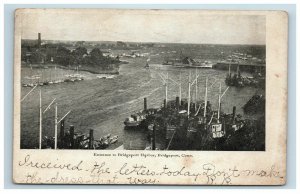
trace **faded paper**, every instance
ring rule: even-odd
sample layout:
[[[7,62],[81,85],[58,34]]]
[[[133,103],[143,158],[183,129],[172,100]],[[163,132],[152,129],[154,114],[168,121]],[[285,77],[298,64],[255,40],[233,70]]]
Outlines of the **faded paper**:
[[[195,10],[116,10],[94,9],[20,9],[15,11],[14,89],[14,99],[13,182],[29,184],[154,184],[205,185],[282,185],[286,183],[286,141],[287,119],[287,33],[288,17],[286,13],[281,11],[217,11]],[[35,149],[21,149],[21,113],[22,99],[26,93],[21,93],[21,39],[35,39],[38,32],[47,38],[65,41],[85,41],[87,33],[90,41],[105,41],[190,43],[201,44],[205,39],[210,40],[212,44],[262,44],[266,46],[266,82],[265,93],[266,97],[265,116],[266,120],[265,129],[265,151],[199,151],[192,150],[184,151],[172,150],[113,150],[105,149],[101,150]],[[261,18],[265,21],[265,30],[260,35],[253,25],[244,31],[237,29],[245,26],[240,18],[250,16]],[[215,33],[223,30],[223,33],[233,33],[226,24],[219,18],[228,18],[228,23],[233,22],[232,17],[237,19],[236,33],[225,40],[219,37],[213,37],[209,32]],[[218,19],[223,22],[216,22],[214,28],[198,28],[197,22],[204,18],[207,20],[199,23],[205,26]],[[136,24],[134,30],[126,27],[131,21]],[[61,25],[70,26],[71,31],[64,31]],[[238,38],[243,36],[243,32],[249,33],[247,38]],[[205,34],[207,35],[204,39],[197,37]],[[58,20],[50,19],[57,16]],[[101,110],[101,104],[94,104],[99,106]],[[33,117],[39,117],[36,113]],[[132,41],[135,37],[137,41]],[[36,118],[34,122],[39,122]],[[182,28],[185,24],[186,29]],[[69,110],[60,110],[65,112]]]

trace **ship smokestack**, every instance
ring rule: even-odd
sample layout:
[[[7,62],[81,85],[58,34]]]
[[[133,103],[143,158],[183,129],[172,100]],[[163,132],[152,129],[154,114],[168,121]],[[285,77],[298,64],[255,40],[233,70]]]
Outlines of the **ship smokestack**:
[[[153,135],[152,140],[152,150],[155,150],[156,148],[156,143],[155,145],[156,141],[155,137],[156,135],[155,136],[156,130],[156,125],[154,125],[153,128],[153,132],[152,137]]]
[[[63,148],[65,147],[64,142],[65,133],[64,130],[65,123],[64,118],[60,123],[60,147]]]
[[[234,125],[236,113],[236,106],[233,106],[232,118],[232,122]]]
[[[176,109],[179,110],[179,105],[180,101],[178,95],[176,98]]]
[[[147,98],[144,98],[144,110],[147,110]]]

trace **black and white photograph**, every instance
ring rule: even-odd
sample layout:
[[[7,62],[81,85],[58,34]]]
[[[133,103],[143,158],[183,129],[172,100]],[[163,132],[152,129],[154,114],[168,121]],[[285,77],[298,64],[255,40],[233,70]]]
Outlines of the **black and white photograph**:
[[[87,12],[84,16],[71,11],[56,11],[55,16],[46,10],[43,14],[27,13],[22,19],[21,43],[20,112],[20,149],[27,149],[144,150],[235,151],[265,151],[266,138],[265,127],[266,51],[266,16],[261,14],[240,15],[227,13],[193,14],[161,14],[152,11],[150,16],[138,11],[130,14],[120,11],[103,18],[101,12]]]
[[[20,9],[15,11],[14,54],[14,82],[13,179],[14,183],[39,184],[124,184],[187,185],[283,185],[286,181],[287,76],[287,33],[288,15],[282,11],[200,10],[99,9]]]

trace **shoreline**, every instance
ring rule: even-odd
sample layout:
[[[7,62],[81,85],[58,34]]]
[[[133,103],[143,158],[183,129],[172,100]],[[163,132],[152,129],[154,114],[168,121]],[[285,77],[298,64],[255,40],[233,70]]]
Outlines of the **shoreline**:
[[[114,70],[107,70],[109,71],[102,70],[96,71],[97,68],[89,67],[84,67],[79,69],[79,71],[83,71],[88,72],[94,74],[101,74],[114,75],[118,75],[119,73],[119,64],[115,64],[113,65],[118,65],[118,68],[115,68],[114,66]],[[54,67],[66,70],[74,70],[73,68],[69,69],[70,68],[61,65],[57,65],[53,64],[45,65],[42,66],[38,64],[35,64],[31,65],[32,68],[37,69],[43,69],[54,68]],[[20,65],[24,67],[30,68],[30,66],[29,65]],[[45,68],[46,67],[48,68]]]

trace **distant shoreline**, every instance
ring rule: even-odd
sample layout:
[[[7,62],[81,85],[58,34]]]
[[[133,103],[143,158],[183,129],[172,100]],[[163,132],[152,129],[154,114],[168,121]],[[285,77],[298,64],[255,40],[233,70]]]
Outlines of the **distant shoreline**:
[[[94,74],[103,74],[114,75],[118,75],[119,73],[119,67],[115,68],[113,69],[115,70],[96,70],[99,68],[91,67],[82,67],[77,71],[83,71],[88,72]],[[54,67],[67,70],[74,70],[73,68],[69,69],[70,68],[61,65],[49,64],[43,65],[35,64],[30,65],[34,68],[39,69],[41,69],[54,68]],[[24,67],[30,68],[30,66],[28,65],[21,65]],[[119,65],[118,63],[117,65]]]

